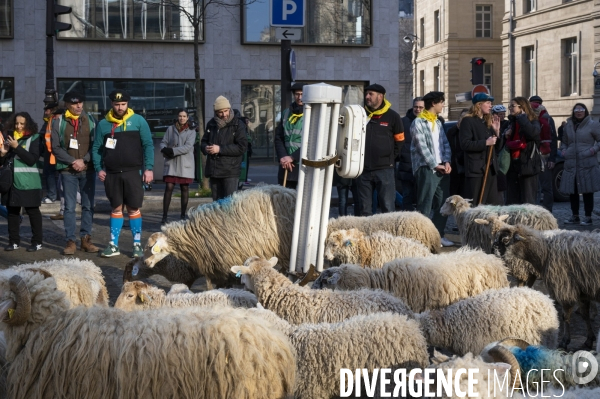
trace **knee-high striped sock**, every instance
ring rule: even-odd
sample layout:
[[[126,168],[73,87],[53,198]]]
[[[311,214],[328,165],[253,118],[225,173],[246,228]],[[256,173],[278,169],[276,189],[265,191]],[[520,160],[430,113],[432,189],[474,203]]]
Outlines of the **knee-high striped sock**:
[[[112,211],[110,217],[110,222],[111,240],[110,242],[116,246],[118,246],[119,237],[123,224],[123,216],[122,212],[116,212]]]
[[[142,217],[141,212],[142,211],[138,210],[132,213],[129,213],[129,223],[131,231],[133,236],[133,240],[134,244],[141,242],[142,222]]]

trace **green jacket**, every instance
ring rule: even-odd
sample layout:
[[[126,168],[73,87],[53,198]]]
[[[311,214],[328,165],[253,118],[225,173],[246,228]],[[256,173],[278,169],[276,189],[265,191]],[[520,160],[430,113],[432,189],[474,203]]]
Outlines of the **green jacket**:
[[[17,156],[14,159],[13,179],[14,177],[13,186],[19,190],[28,190],[41,189],[42,187],[39,165],[29,166],[25,163]],[[26,138],[18,140],[20,146],[29,152],[31,142],[36,140],[39,136],[39,134],[34,134]]]

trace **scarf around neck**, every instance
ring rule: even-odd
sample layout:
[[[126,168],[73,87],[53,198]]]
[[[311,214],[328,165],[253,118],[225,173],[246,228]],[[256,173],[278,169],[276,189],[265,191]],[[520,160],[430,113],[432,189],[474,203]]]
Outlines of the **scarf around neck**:
[[[221,119],[215,115],[214,118],[215,121],[219,129],[221,129],[228,125],[232,120],[233,120],[234,116],[233,110],[230,109],[229,116],[226,120]]]
[[[106,113],[105,119],[110,122],[116,125],[115,128],[119,126],[123,125],[123,131],[127,130],[126,129],[126,124],[123,123],[132,116],[134,115],[134,111],[132,109],[128,108],[125,114],[122,119],[116,119],[114,116],[112,108],[107,114]]]
[[[384,97],[384,101],[382,105],[379,109],[372,111],[369,107],[365,106],[365,109],[367,112],[368,119],[370,119],[374,116],[378,116],[383,114],[388,111],[391,107],[392,104],[386,99]]]
[[[182,132],[184,130],[188,128],[188,123],[186,123],[183,125],[181,125],[178,121],[177,123],[176,121],[175,126],[178,132]]]
[[[66,110],[64,116],[69,119],[74,120],[78,120],[80,116],[81,115],[76,115],[72,114],[69,110]]]
[[[416,117],[424,119],[432,123],[432,131],[433,129],[435,124],[438,119],[438,115],[425,109]]]

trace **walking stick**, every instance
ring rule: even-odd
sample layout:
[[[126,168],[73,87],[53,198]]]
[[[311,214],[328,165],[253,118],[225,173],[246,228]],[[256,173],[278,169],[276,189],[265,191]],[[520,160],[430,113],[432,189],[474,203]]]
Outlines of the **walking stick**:
[[[286,187],[287,177],[288,173],[288,169],[285,169],[283,183],[283,187]]]
[[[487,178],[492,155],[492,151],[494,150],[493,145],[489,146],[489,150],[487,160],[485,172],[482,186],[480,194],[479,199],[478,205],[481,204],[483,197]]]

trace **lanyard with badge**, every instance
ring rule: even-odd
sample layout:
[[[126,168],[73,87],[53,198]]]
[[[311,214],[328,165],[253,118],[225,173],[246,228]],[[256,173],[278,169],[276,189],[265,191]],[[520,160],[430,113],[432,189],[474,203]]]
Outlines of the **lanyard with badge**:
[[[70,140],[69,148],[72,149],[78,149],[78,145],[77,136],[79,129],[79,120],[77,119],[72,119],[72,125],[74,129],[73,135],[71,139]]]
[[[116,147],[116,145],[117,139],[114,138],[114,134],[115,130],[118,126],[118,124],[117,123],[113,123],[113,126],[111,130],[111,137],[107,139],[107,141],[105,147],[111,149],[115,149]]]

